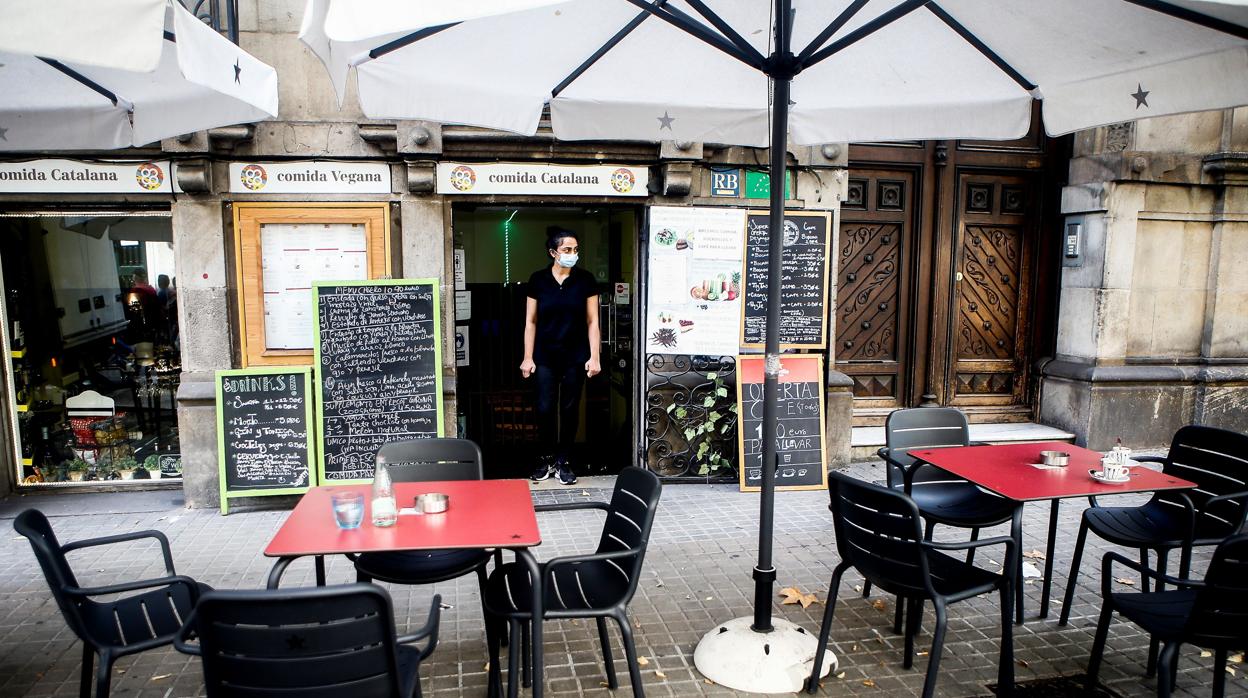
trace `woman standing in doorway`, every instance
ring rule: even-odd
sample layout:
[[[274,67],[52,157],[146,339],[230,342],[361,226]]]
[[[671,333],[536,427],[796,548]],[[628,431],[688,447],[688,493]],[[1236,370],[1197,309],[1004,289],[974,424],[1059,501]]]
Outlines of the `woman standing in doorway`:
[[[579,256],[579,242],[576,234],[569,230],[553,227],[548,229],[547,249],[552,264],[534,272],[528,281],[524,343],[524,357],[520,369],[524,379],[536,373],[536,409],[538,417],[539,437],[543,447],[554,451],[543,458],[530,478],[535,481],[545,480],[553,474],[565,485],[575,484],[577,478],[569,461],[569,451],[578,430],[580,398],[585,378],[597,375],[600,371],[599,355],[600,341],[598,291],[592,273],[576,267]]]

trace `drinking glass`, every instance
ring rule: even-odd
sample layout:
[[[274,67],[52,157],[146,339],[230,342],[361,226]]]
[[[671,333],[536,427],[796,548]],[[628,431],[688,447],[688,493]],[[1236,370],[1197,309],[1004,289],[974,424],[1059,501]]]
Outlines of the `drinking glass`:
[[[364,511],[364,498],[361,493],[353,491],[345,491],[341,492],[334,492],[331,496],[332,507],[336,523],[342,529],[354,529],[360,526]]]

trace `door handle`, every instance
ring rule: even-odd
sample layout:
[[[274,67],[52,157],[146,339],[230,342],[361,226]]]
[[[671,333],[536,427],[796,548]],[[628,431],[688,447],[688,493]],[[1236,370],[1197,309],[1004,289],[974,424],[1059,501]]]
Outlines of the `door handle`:
[[[963,273],[960,271],[955,273],[955,281],[960,282],[963,280]]]

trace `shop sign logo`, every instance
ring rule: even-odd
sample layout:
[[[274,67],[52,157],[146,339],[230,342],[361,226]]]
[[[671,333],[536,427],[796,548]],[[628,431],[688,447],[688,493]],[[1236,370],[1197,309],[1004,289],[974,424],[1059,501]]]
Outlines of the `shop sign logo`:
[[[458,190],[464,192],[470,191],[475,185],[477,177],[475,171],[470,167],[466,165],[461,165],[454,168],[450,174],[450,182],[453,187]]]
[[[618,168],[611,174],[610,183],[613,189],[622,194],[628,193],[634,187],[636,180],[635,176],[628,168]]]
[[[146,162],[137,166],[135,173],[136,180],[139,186],[145,190],[150,191],[154,191],[158,189],[162,186],[164,179],[164,175],[163,171],[157,164],[150,162]]]
[[[257,191],[263,188],[267,183],[267,172],[261,165],[252,163],[247,165],[240,170],[240,180],[242,185],[249,190],[253,191]]]

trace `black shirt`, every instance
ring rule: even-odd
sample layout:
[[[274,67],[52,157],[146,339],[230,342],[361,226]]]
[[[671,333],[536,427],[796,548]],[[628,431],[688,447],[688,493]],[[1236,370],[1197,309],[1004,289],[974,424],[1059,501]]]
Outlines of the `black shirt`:
[[[586,316],[587,299],[598,295],[597,283],[592,274],[584,269],[573,267],[570,274],[561,284],[555,280],[550,267],[543,267],[532,274],[527,285],[527,296],[537,301],[536,332],[533,359],[536,364],[547,366],[574,362],[583,363],[590,358]]]

